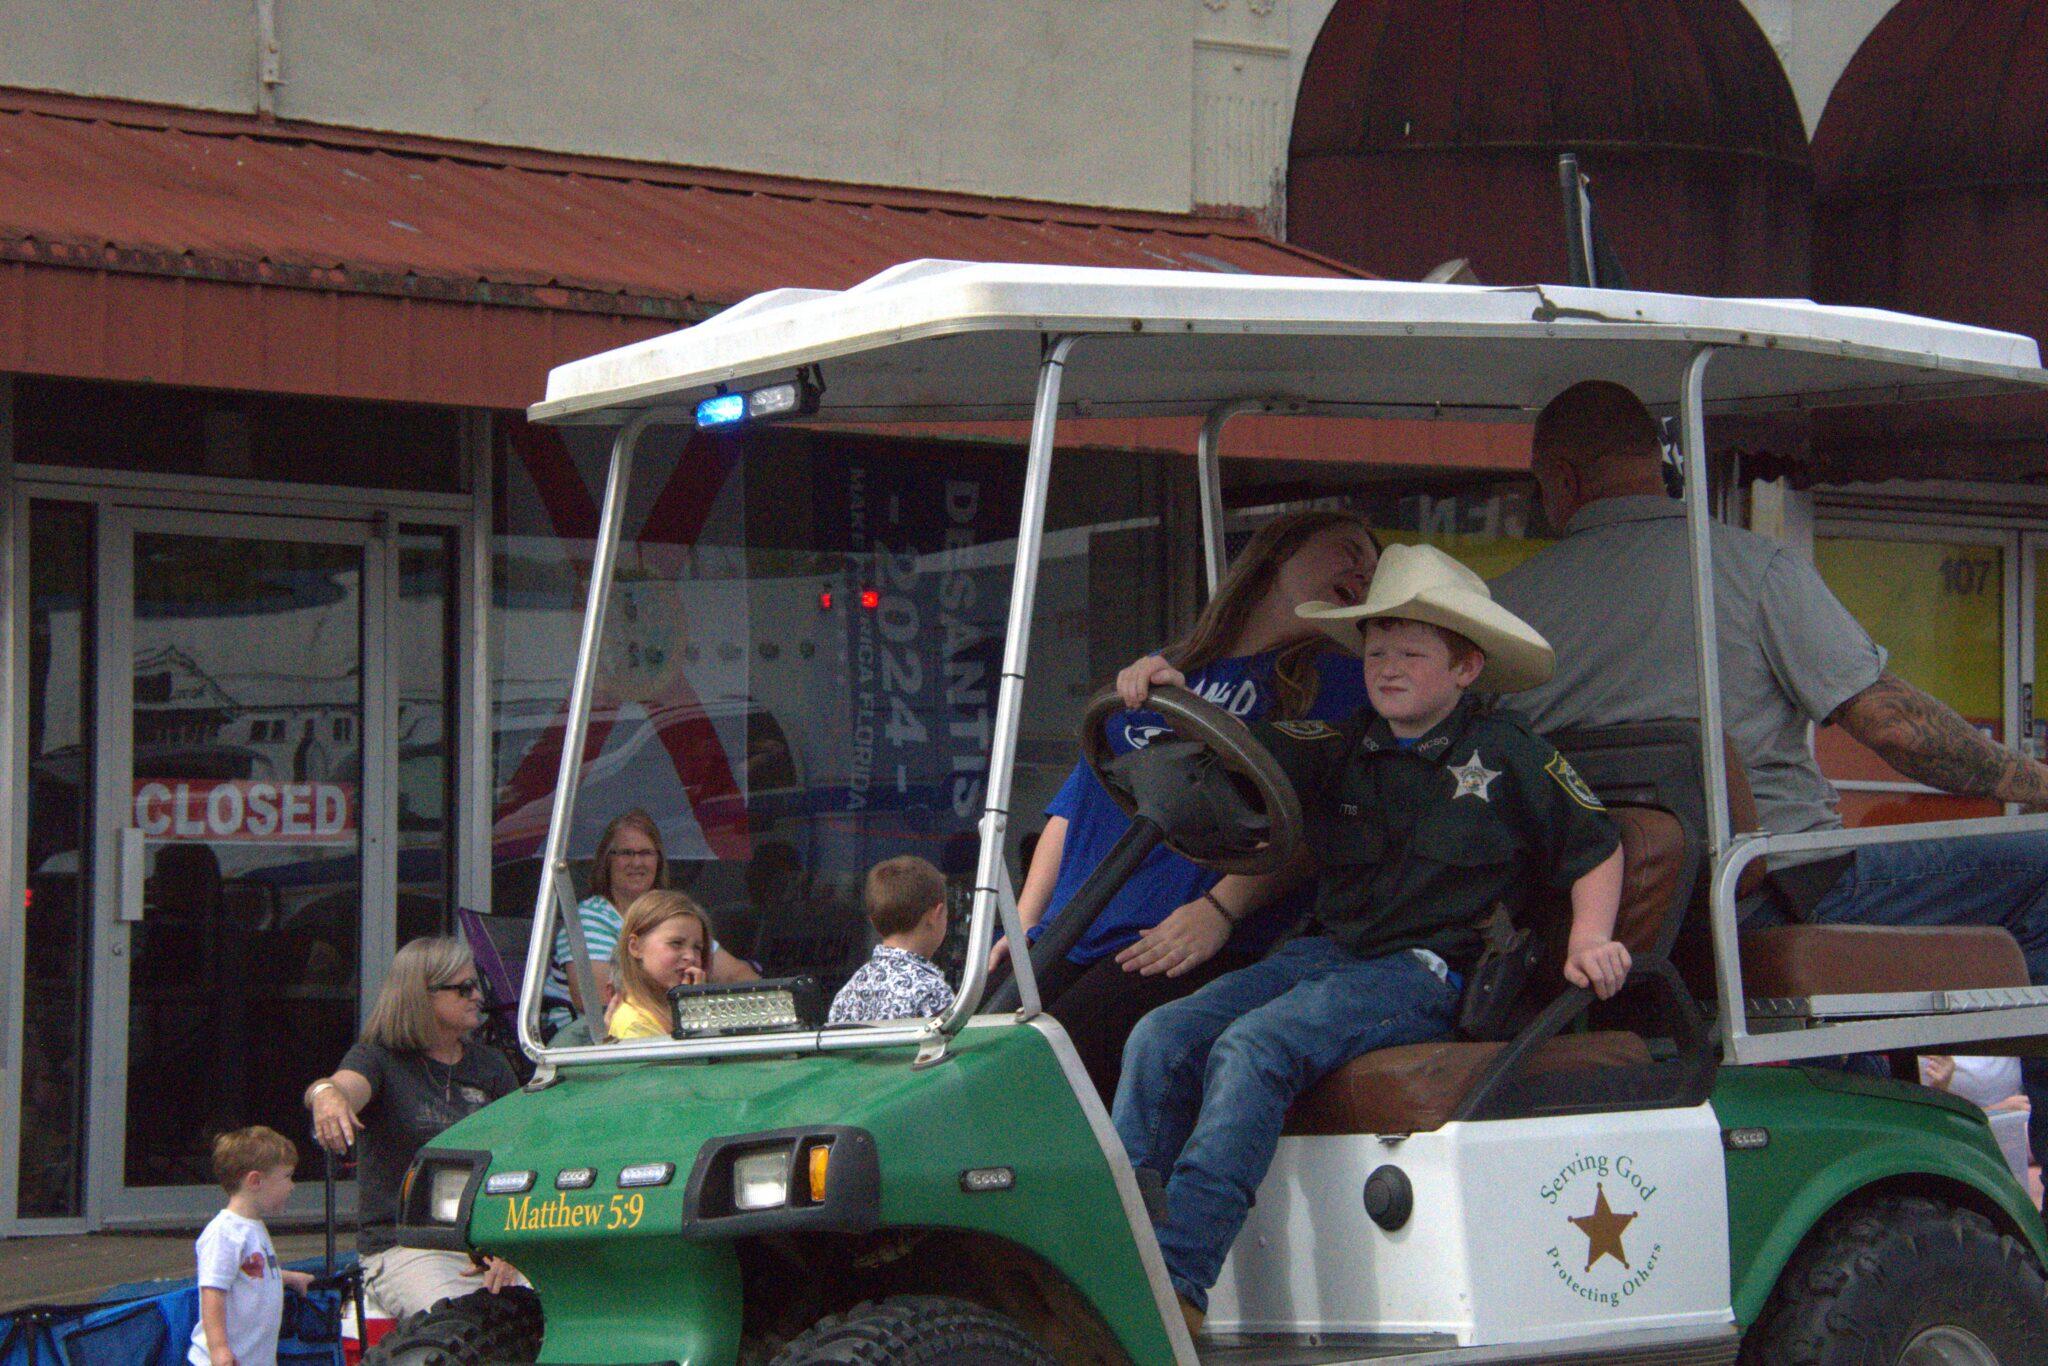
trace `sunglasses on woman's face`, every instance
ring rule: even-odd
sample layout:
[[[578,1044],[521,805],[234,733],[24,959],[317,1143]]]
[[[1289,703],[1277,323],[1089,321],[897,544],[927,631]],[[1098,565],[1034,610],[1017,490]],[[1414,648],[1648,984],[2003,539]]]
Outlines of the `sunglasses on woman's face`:
[[[482,997],[483,988],[480,979],[471,978],[460,982],[439,984],[431,987],[430,991],[436,993],[449,992],[472,998]]]

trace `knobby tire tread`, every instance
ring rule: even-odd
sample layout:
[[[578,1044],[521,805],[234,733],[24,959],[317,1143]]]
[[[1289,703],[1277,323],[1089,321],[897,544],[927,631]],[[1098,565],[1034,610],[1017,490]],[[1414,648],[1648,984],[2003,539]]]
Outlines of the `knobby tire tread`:
[[[1742,1366],[1893,1366],[1907,1336],[1936,1322],[1955,1323],[1985,1338],[2007,1366],[2048,1362],[2048,1281],[2030,1249],[1977,1212],[1924,1196],[1888,1194],[1831,1215],[1795,1253],[1761,1315],[1744,1338]],[[1922,1321],[1910,1294],[1915,1268],[1931,1260],[1951,1263],[1932,1293],[1949,1301],[1933,1319]]]
[[[495,1295],[483,1291],[442,1300],[406,1319],[365,1355],[363,1366],[522,1366],[536,1361],[542,1344],[543,1320],[538,1296],[530,1289],[512,1286]]]
[[[934,1295],[904,1295],[859,1304],[845,1314],[826,1317],[779,1352],[770,1366],[956,1366],[1055,1366],[1053,1358],[1012,1320],[970,1302]]]

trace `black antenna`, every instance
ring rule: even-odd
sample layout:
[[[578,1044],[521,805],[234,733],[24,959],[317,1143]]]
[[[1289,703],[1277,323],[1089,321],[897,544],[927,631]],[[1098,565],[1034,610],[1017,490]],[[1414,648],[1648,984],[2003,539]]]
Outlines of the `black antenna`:
[[[1564,208],[1568,271],[1568,282],[1574,286],[1624,289],[1630,287],[1626,272],[1601,226],[1590,195],[1590,181],[1581,171],[1576,153],[1560,154],[1558,165],[1559,183]]]

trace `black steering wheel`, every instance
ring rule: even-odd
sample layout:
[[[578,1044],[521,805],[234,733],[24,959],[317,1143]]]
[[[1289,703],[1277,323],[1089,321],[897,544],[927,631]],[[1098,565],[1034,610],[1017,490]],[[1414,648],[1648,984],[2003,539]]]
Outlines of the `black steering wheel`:
[[[1163,717],[1175,738],[1159,737],[1143,748],[1120,755],[1112,753],[1103,723],[1126,708],[1113,687],[1098,692],[1086,707],[1080,735],[1083,757],[1119,807],[1129,816],[1143,812],[1159,820],[1167,846],[1200,866],[1222,873],[1257,874],[1274,871],[1292,855],[1303,830],[1300,802],[1285,772],[1238,718],[1180,686],[1153,688],[1145,708]]]
[[[1028,952],[1034,976],[1050,1002],[1072,967],[1065,956],[1154,849],[1163,844],[1201,866],[1222,873],[1258,874],[1276,870],[1290,857],[1301,837],[1303,822],[1299,800],[1286,773],[1237,718],[1181,687],[1154,688],[1146,708],[1164,718],[1172,733],[1122,755],[1112,754],[1103,723],[1126,708],[1113,688],[1098,693],[1086,707],[1080,738],[1085,761],[1132,823]],[[1014,1009],[1021,1000],[1018,982],[999,967],[984,1008],[998,1012]]]

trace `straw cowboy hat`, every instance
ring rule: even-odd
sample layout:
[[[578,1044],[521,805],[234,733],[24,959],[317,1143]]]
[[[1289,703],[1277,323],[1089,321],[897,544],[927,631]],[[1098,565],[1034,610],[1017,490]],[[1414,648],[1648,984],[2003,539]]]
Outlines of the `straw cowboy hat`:
[[[1382,552],[1366,598],[1355,606],[1314,600],[1300,605],[1296,614],[1313,622],[1351,653],[1363,652],[1362,622],[1376,618],[1406,618],[1448,628],[1470,639],[1485,655],[1485,665],[1472,686],[1476,690],[1503,693],[1536,687],[1551,678],[1555,653],[1540,633],[1492,600],[1488,586],[1474,571],[1432,546],[1395,544]]]

